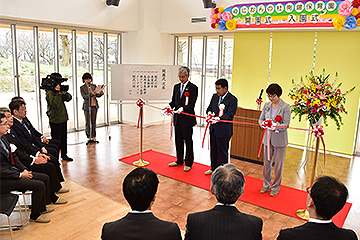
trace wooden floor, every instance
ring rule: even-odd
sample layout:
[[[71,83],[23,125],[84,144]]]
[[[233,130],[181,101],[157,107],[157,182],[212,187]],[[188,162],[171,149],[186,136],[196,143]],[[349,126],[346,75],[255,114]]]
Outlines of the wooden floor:
[[[122,124],[108,127],[97,128],[97,138],[100,144],[85,145],[86,139],[84,132],[69,133],[68,138],[68,155],[74,158],[74,162],[62,162],[63,171],[67,181],[63,184],[71,188],[71,192],[63,195],[70,202],[63,206],[56,206],[56,211],[48,215],[52,220],[50,224],[43,224],[31,223],[23,229],[15,231],[15,239],[99,239],[103,222],[115,220],[125,215],[129,208],[122,194],[122,181],[125,175],[135,167],[118,161],[118,159],[139,152],[139,131],[136,127]],[[210,192],[163,176],[159,176],[160,183],[156,201],[153,207],[153,211],[156,216],[165,220],[177,222],[183,232],[186,228],[186,218],[189,213],[205,210],[213,207],[217,201]],[[360,181],[360,158],[341,157],[327,154],[327,164],[322,174],[334,176],[346,184],[350,193],[349,200],[353,205],[343,227],[354,229],[360,236],[360,193],[357,186]],[[305,223],[301,220],[246,203],[239,201],[236,204],[240,211],[261,217],[264,221],[263,234],[263,239],[267,240],[276,239],[280,229],[296,226]],[[307,187],[310,180],[310,166],[296,173],[301,163],[303,151],[292,147],[288,147],[284,164],[283,185],[303,190]],[[170,140],[170,128],[168,124],[145,127],[143,150],[151,149],[165,153],[175,155],[174,139]],[[205,164],[210,165],[208,148],[201,148],[201,140],[204,132],[203,128],[195,127],[193,137],[194,141],[195,161]],[[234,164],[246,175],[262,179],[262,165],[231,159]],[[1,231],[0,239],[10,239],[8,231]],[[1,217],[1,223],[6,222]],[[322,173],[320,168],[317,173]],[[320,155],[321,161],[324,156]]]

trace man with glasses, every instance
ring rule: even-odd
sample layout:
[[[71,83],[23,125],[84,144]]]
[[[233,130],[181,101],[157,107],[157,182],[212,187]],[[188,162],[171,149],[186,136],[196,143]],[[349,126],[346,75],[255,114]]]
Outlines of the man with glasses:
[[[9,143],[6,138],[2,137],[9,131],[9,126],[7,122],[6,117],[3,113],[0,113],[0,118],[1,120],[0,127],[0,190],[1,194],[5,194],[15,190],[22,191],[32,190],[31,198],[32,202],[32,207],[30,216],[30,220],[40,223],[46,223],[50,222],[50,218],[43,214],[54,211],[54,207],[46,207],[46,204],[51,204],[49,192],[50,186],[50,178],[45,174],[28,171],[24,165],[19,161],[15,153],[13,153],[14,149]]]
[[[184,161],[184,143],[186,147],[185,162],[184,171],[186,172],[190,170],[192,166],[194,158],[193,145],[192,135],[193,133],[193,128],[196,124],[196,117],[187,115],[180,113],[182,112],[192,114],[196,114],[194,109],[198,94],[198,90],[197,86],[192,83],[187,79],[189,79],[190,69],[184,66],[181,66],[178,71],[178,74],[180,82],[173,86],[173,93],[171,102],[169,103],[170,107],[176,110],[174,116],[173,121],[175,129],[175,138],[177,161],[169,164],[170,167],[178,166],[179,165],[183,165]]]
[[[40,141],[42,139],[34,135],[30,128],[26,125],[25,120],[27,112],[25,102],[21,100],[18,100],[10,102],[9,107],[10,111],[13,116],[13,126],[10,128],[17,133],[18,137],[22,139],[23,141],[28,143],[34,148],[38,151],[42,152],[46,154],[49,154],[57,159],[58,159],[59,155],[58,148],[55,144],[46,144]]]
[[[232,121],[237,109],[237,98],[232,94],[228,90],[228,81],[225,79],[218,79],[215,84],[216,93],[213,95],[209,105],[206,111],[209,114],[213,113],[217,122],[210,125],[210,150],[211,168],[205,172],[205,175],[211,175],[214,170],[219,166],[228,163],[229,159],[229,142],[233,134],[233,123],[225,122],[221,122],[218,120],[225,120]]]
[[[297,227],[281,230],[277,240],[301,240],[305,239],[328,240],[335,240],[339,239],[344,240],[354,240],[358,239],[355,232],[353,230],[343,229],[336,226],[332,221],[332,217],[340,211],[345,204],[348,197],[348,191],[345,185],[333,177],[329,176],[322,176],[317,179],[311,188],[307,189],[308,193],[307,202],[307,208],[310,217],[309,222]]]

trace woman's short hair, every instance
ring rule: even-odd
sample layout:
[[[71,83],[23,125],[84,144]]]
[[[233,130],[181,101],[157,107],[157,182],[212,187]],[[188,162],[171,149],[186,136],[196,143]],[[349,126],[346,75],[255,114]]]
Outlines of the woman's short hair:
[[[85,82],[85,79],[91,79],[92,81],[92,77],[90,73],[84,73],[82,77],[83,82]]]
[[[271,84],[267,87],[266,92],[268,94],[272,95],[276,94],[279,98],[282,94],[282,88],[280,87],[281,86],[275,83],[274,83],[272,84]]]

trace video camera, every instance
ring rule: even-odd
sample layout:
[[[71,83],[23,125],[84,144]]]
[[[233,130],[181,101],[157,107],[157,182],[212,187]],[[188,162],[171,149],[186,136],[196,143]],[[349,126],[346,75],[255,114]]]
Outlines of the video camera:
[[[48,75],[44,78],[42,78],[42,82],[40,88],[41,89],[47,90],[51,90],[56,91],[55,88],[56,86],[60,84],[60,92],[66,92],[69,90],[69,86],[67,85],[61,85],[61,83],[67,81],[68,79],[69,78],[55,77],[57,76]]]

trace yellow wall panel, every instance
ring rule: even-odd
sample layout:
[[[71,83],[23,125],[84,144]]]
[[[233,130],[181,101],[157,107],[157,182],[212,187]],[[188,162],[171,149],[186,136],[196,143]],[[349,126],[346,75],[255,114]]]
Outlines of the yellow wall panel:
[[[326,150],[349,154],[353,153],[354,140],[356,128],[356,125],[360,92],[360,66],[359,62],[360,50],[360,32],[318,32],[318,37],[315,67],[315,74],[321,74],[323,67],[330,76],[331,81],[335,77],[335,73],[338,72],[338,83],[342,82],[341,90],[345,91],[356,85],[355,90],[347,96],[347,101],[344,107],[348,110],[348,115],[343,115],[343,120],[344,124],[339,131],[336,130],[336,126],[331,119],[329,121],[329,125],[326,129],[325,134]]]
[[[289,104],[292,105],[293,101],[288,97],[289,89],[293,87],[292,82],[293,78],[297,83],[300,79],[300,77],[305,75],[311,71],[313,63],[315,32],[274,32],[273,34],[272,55],[270,79],[270,83],[278,83],[283,89],[282,99]],[[305,144],[306,132],[298,130],[289,130],[289,142],[293,144],[304,146]],[[297,118],[291,120],[290,127],[296,127],[305,128],[307,123],[304,117],[300,123]]]
[[[232,91],[238,99],[238,103],[239,107],[251,109],[256,109],[257,107],[256,100],[262,88],[265,90],[267,86],[268,72],[270,37],[271,35],[269,31],[268,33],[234,33],[234,51],[233,60]],[[263,94],[263,99],[266,99],[265,94]]]

